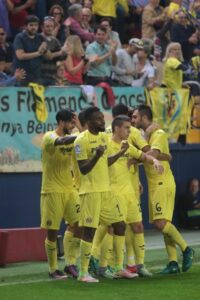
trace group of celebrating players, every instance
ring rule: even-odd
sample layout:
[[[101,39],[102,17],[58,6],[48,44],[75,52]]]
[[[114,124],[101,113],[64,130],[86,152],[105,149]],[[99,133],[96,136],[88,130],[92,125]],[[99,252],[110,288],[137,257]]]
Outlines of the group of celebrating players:
[[[106,130],[104,116],[98,107],[92,106],[81,112],[78,117],[71,111],[67,109],[60,110],[56,115],[57,127],[54,131],[47,132],[43,137],[42,152],[42,164],[43,168],[41,198],[41,227],[47,229],[45,244],[49,267],[49,276],[54,279],[63,279],[69,275],[83,282],[98,282],[100,277],[113,279],[119,278],[151,277],[152,273],[145,267],[145,243],[140,198],[139,164],[143,163],[148,183],[149,221],[162,233],[169,261],[165,268],[158,273],[163,274],[171,274],[188,271],[192,265],[194,251],[187,244],[175,226],[171,223],[174,209],[175,189],[175,181],[169,164],[171,157],[166,133],[154,123],[151,108],[146,105],[141,105],[132,111],[124,104],[117,104],[112,108],[113,122]],[[63,239],[65,262],[64,273],[58,269],[56,240],[62,218],[68,225]],[[181,250],[183,254],[182,269],[178,266],[177,245]],[[79,133],[72,134],[74,127],[78,127]]]

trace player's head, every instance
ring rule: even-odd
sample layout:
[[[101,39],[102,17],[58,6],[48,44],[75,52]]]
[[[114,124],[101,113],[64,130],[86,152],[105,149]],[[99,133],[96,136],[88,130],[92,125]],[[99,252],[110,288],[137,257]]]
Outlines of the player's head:
[[[65,134],[70,134],[73,129],[75,126],[75,122],[74,118],[75,116],[74,112],[73,112],[69,109],[61,109],[61,110],[57,112],[56,117],[57,123],[59,127],[63,132]]]
[[[137,128],[141,128],[145,130],[152,122],[153,118],[152,110],[151,109],[148,105],[143,105],[143,104],[139,106],[133,111],[132,117],[132,121],[133,125]]]
[[[115,135],[118,139],[123,140],[127,140],[129,136],[130,132],[131,125],[131,121],[129,117],[124,115],[120,115],[113,119],[112,124],[112,129],[113,135]]]
[[[85,119],[85,109],[83,110],[79,113],[78,118],[82,128],[82,130],[86,130],[87,128],[87,123]]]
[[[93,133],[93,132],[96,133],[105,131],[105,122],[103,113],[102,113],[98,107],[93,106],[88,108],[85,111],[85,120],[88,126],[88,130]]]
[[[113,118],[117,117],[119,115],[128,115],[129,110],[128,106],[122,103],[120,103],[115,105],[114,105],[112,109],[112,114]]]

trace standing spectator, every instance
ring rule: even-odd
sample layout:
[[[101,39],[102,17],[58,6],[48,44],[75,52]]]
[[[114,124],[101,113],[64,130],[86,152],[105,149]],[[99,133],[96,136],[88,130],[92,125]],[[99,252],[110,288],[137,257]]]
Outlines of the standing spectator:
[[[75,35],[73,35],[68,37],[66,42],[66,46],[68,50],[68,55],[66,61],[64,62],[65,70],[65,76],[69,83],[75,85],[79,85],[83,84],[83,76],[87,69],[88,65],[88,59],[86,59],[83,47],[82,46],[81,41],[79,37]]]
[[[23,68],[26,72],[26,76],[27,74],[26,80],[22,83],[26,85],[30,82],[34,82],[41,83],[41,67],[43,59],[44,54],[47,50],[47,46],[44,37],[40,34],[37,33],[39,28],[39,20],[35,15],[31,15],[26,17],[26,25],[25,30],[17,35],[14,42],[14,49],[15,53],[14,64],[14,68]]]
[[[0,70],[5,72],[9,72],[11,68],[13,57],[13,49],[12,45],[7,42],[6,39],[6,33],[3,27],[0,26]]]
[[[66,51],[63,47],[61,50],[61,46],[58,40],[53,36],[53,32],[55,28],[55,21],[53,17],[49,16],[48,16],[44,18],[42,29],[42,34],[47,44],[47,52],[48,50],[46,57],[44,57],[42,64],[42,79],[43,85],[47,86],[48,85],[55,85],[56,67],[56,61],[64,59]]]
[[[94,29],[92,28],[90,23],[92,18],[92,13],[90,9],[88,8],[83,8],[82,11],[82,28],[88,31],[89,32],[94,32]]]
[[[64,24],[67,26],[69,26],[70,32],[72,34],[78,35],[83,43],[87,42],[85,41],[92,42],[94,39],[94,33],[89,32],[86,30],[82,28],[81,24],[83,19],[82,18],[82,6],[79,4],[74,4],[70,6],[68,10],[69,17],[65,20]]]
[[[52,6],[49,11],[49,16],[52,16],[55,20],[55,26],[53,34],[60,42],[62,46],[63,45],[66,39],[69,34],[69,30],[66,25],[63,24],[64,20],[64,11],[62,7],[60,5],[56,4]]]
[[[161,6],[159,6],[159,0],[150,0],[148,5],[144,8],[142,16],[142,38],[152,39],[155,37],[156,33],[156,31],[162,27],[166,18],[166,14]]]
[[[27,1],[21,0],[11,0],[14,6],[12,10],[11,9],[10,20],[10,24],[13,38],[14,38],[16,34],[20,32],[23,28],[25,24],[27,15],[34,12],[33,11],[35,7],[36,0],[25,0]]]
[[[1,25],[4,29],[6,33],[7,37],[11,37],[10,27],[8,15],[8,12],[12,11],[14,7],[12,0],[1,0],[0,3],[0,27]]]
[[[181,9],[177,14],[177,22],[176,22],[172,25],[170,33],[172,42],[176,42],[181,44],[183,55],[185,61],[189,62],[191,58],[193,55],[194,46],[199,42],[195,33],[196,31],[194,26],[190,24],[188,24],[188,19],[186,14]]]
[[[110,42],[115,41],[116,41],[117,45],[117,49],[120,49],[122,47],[121,44],[121,43],[118,32],[112,30],[112,22],[111,18],[107,17],[106,17],[102,19],[100,25],[106,28],[107,32],[107,37],[108,35],[107,42],[109,46]]]
[[[135,55],[139,49],[143,49],[143,44],[141,40],[136,38],[132,38],[134,39],[130,39],[127,48],[123,49],[119,49],[116,51],[117,57],[117,62],[116,66],[112,66],[113,76],[113,80],[118,84],[116,85],[125,86],[131,86],[135,78],[136,73],[135,58],[134,54]]]
[[[112,84],[111,77],[111,66],[116,64],[117,63],[116,50],[117,45],[114,41],[110,47],[106,44],[107,32],[106,28],[104,27],[100,27],[100,26],[96,28],[95,33],[95,41],[89,45],[86,49],[86,56],[92,61],[89,68],[87,75],[87,84],[94,85],[96,85],[101,82],[106,82]]]

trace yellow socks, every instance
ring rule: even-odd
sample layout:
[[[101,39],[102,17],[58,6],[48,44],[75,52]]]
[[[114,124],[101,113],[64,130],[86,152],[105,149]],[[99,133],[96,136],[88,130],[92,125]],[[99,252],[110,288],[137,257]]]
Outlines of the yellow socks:
[[[125,240],[125,236],[122,236],[114,235],[113,238],[114,257],[115,261],[115,265],[116,271],[122,270],[123,268],[124,252]]]
[[[56,242],[53,242],[49,241],[46,237],[45,244],[45,248],[47,256],[49,267],[49,272],[52,273],[56,270],[58,269],[57,260],[57,247]]]
[[[100,261],[100,267],[107,267],[108,265],[108,261],[110,261],[113,253],[113,236],[107,233],[104,238],[101,246]]]
[[[79,238],[75,238],[73,233],[69,231],[65,231],[64,240],[63,239],[64,251],[65,261],[66,265],[76,265],[76,262],[79,255],[80,245],[80,240]]]
[[[128,225],[127,224],[125,236],[126,253],[126,262],[128,266],[132,266],[135,265],[135,257],[133,245],[133,233],[131,227]]]
[[[99,225],[99,226],[96,231],[95,234],[92,245],[92,253],[91,251],[92,256],[96,257],[94,258],[99,258],[101,244],[107,232],[108,228],[107,226],[103,225]]]
[[[170,261],[176,261],[176,263],[178,259],[177,258],[177,252],[176,245],[172,240],[167,234],[163,234],[163,238],[164,238],[165,245],[167,252],[169,260]]]
[[[145,248],[144,233],[133,233],[134,249],[135,253],[135,257],[136,263],[137,265],[144,264]]]
[[[186,241],[183,238],[179,232],[174,225],[169,222],[168,221],[162,231],[164,233],[162,234],[167,234],[175,244],[177,244],[181,249],[183,251],[186,249],[187,245]]]
[[[85,240],[81,240],[80,247],[80,274],[83,274],[88,273],[88,267],[91,254],[92,243],[84,241]]]

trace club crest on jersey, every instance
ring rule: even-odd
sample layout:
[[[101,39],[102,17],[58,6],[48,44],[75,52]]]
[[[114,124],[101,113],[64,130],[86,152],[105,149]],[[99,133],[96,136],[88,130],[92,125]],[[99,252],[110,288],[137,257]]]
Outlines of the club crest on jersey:
[[[75,152],[76,154],[80,154],[81,153],[81,149],[80,145],[76,145],[75,148]]]

